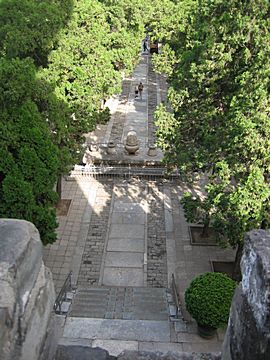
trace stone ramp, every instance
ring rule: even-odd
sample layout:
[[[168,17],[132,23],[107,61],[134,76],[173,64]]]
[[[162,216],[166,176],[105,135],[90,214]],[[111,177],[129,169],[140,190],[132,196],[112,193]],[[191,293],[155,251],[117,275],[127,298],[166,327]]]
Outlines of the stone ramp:
[[[168,311],[168,304],[167,300],[168,290],[164,288],[118,287],[96,287],[98,288],[78,289],[74,299],[70,313],[71,317],[110,319],[135,320],[144,320],[167,321],[169,316]]]

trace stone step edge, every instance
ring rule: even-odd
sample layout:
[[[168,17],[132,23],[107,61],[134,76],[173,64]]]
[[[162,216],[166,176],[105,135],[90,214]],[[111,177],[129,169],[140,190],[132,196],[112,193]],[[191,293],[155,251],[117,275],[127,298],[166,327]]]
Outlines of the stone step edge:
[[[178,356],[186,355],[182,358],[186,360],[186,356],[192,354],[183,350],[183,346],[189,342],[156,342],[124,340],[100,339],[99,338],[93,339],[88,339],[78,338],[78,339],[62,337],[57,344],[60,346],[74,346],[94,348],[100,348],[106,350],[110,355],[115,356],[119,356],[122,352],[126,350],[135,351],[145,351],[151,353],[156,353],[157,351],[160,353],[165,354],[169,352],[175,354]],[[211,352],[212,356],[217,356],[221,353],[215,352]],[[203,345],[201,349],[205,348]],[[192,352],[193,355],[196,352]]]
[[[92,339],[99,338],[119,340],[150,341],[161,341],[166,342],[170,341],[170,323],[169,319],[165,320],[145,320],[111,319],[87,318],[67,316],[64,330],[63,337],[78,338],[85,338]]]
[[[144,291],[149,291],[149,292],[153,290],[153,291],[164,292],[168,291],[169,292],[171,291],[170,288],[164,287],[154,287],[134,286],[106,286],[104,285],[100,286],[96,286],[86,287],[79,285],[76,290],[79,291],[106,291],[118,289],[121,290],[125,289],[130,290],[134,289],[137,292],[141,290]]]

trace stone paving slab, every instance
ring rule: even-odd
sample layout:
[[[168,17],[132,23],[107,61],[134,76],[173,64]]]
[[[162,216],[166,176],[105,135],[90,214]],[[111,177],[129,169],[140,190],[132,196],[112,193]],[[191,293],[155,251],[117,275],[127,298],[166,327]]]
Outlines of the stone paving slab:
[[[119,286],[142,286],[144,285],[143,276],[143,268],[113,267],[107,267],[107,265],[104,269],[102,284],[104,285]]]
[[[52,272],[55,286],[57,294],[59,292],[69,272],[73,270],[73,284],[76,280],[81,262],[86,237],[89,225],[96,193],[96,188],[98,187],[98,183],[94,180],[79,184],[75,182],[68,182],[63,179],[62,182],[62,198],[72,200],[69,211],[67,215],[58,217],[59,226],[57,230],[57,240],[54,244],[43,247],[43,258],[46,266],[48,266]]]
[[[137,214],[141,214],[145,213],[145,207],[141,204],[139,204],[135,202],[128,203],[123,201],[117,201],[117,199],[114,203],[114,211],[119,212],[134,212]]]
[[[109,237],[112,238],[120,238],[121,240],[126,239],[133,239],[135,238],[140,239],[140,238],[144,239],[144,235],[145,229],[144,225],[134,224],[112,224],[110,230]]]
[[[105,266],[110,267],[127,267],[140,268],[143,266],[144,258],[143,253],[139,253],[131,252],[133,253],[121,252],[106,252]]]
[[[145,351],[156,352],[158,351],[162,353],[172,352],[176,353],[183,352],[183,345],[179,343],[165,342],[140,342],[138,343],[139,351]]]
[[[112,340],[108,340],[96,339],[98,340],[93,340],[92,345],[92,347],[99,347],[108,351],[110,355],[114,356],[118,356],[122,351],[127,350],[132,350],[137,351],[139,346],[137,341],[130,341]]]
[[[144,238],[129,238],[125,239],[115,238],[114,239],[110,239],[107,246],[107,251],[115,251],[134,252],[139,252],[144,253],[145,248],[144,243]]]
[[[145,222],[145,215],[143,214],[133,214],[135,213],[130,214],[128,213],[114,212],[112,215],[111,219],[111,223],[114,224],[132,224],[143,225]]]
[[[80,318],[76,318],[68,317],[65,325],[63,337],[74,338],[99,339],[126,340],[137,341],[170,342],[170,326],[168,321],[158,321],[136,320],[112,320],[102,319]]]
[[[222,342],[219,342],[211,340],[206,340],[206,342],[205,343],[199,342],[201,343],[197,343],[189,342],[183,343],[183,351],[191,353],[189,352],[202,353],[200,352],[207,353],[217,353],[221,351],[222,347]]]

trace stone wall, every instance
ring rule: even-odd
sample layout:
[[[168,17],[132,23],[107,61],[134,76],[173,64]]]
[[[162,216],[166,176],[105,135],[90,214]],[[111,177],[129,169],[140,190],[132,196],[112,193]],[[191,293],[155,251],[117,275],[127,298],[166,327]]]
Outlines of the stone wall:
[[[223,346],[222,356],[222,360],[266,360],[270,359],[270,231],[259,230],[250,232],[246,235],[244,249],[241,263],[242,281],[236,290],[233,300],[228,328]]]
[[[52,310],[55,297],[54,288],[51,273],[44,265],[42,259],[42,246],[38,232],[34,225],[26,221],[21,220],[1,219],[0,222],[0,360],[27,360],[50,359],[50,355],[43,352],[44,348],[50,349],[45,339],[50,338],[48,329],[53,328],[53,323]]]

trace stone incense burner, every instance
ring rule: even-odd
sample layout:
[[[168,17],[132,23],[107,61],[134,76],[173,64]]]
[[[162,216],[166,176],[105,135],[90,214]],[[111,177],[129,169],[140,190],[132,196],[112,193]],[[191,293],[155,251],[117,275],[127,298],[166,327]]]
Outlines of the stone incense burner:
[[[134,155],[139,148],[139,143],[136,132],[134,131],[129,131],[127,135],[126,141],[125,148],[129,154],[130,154]]]

